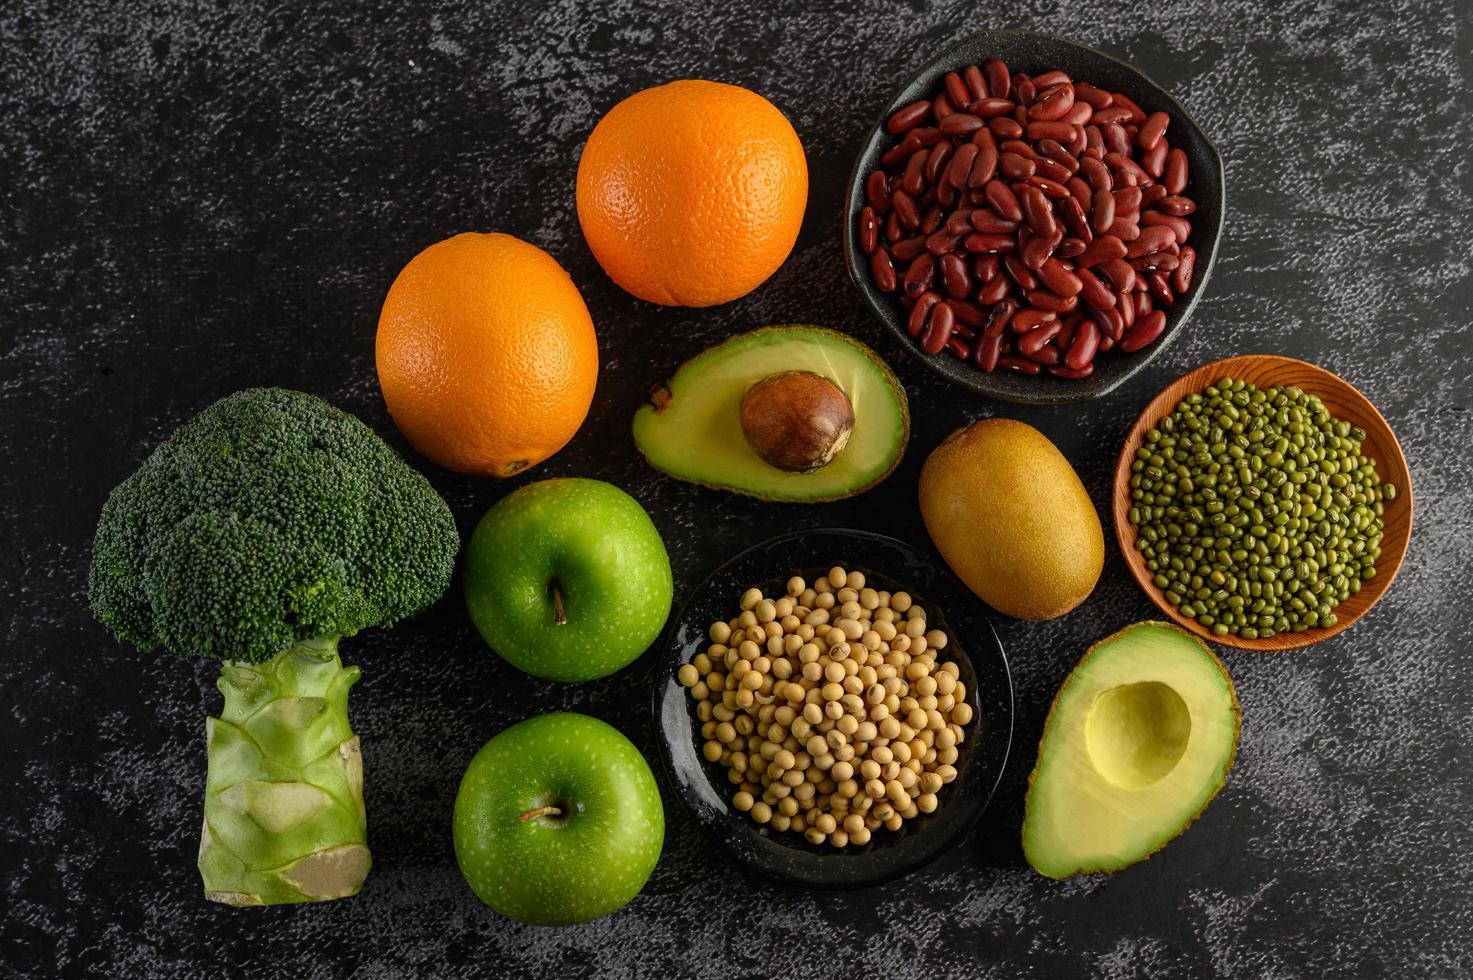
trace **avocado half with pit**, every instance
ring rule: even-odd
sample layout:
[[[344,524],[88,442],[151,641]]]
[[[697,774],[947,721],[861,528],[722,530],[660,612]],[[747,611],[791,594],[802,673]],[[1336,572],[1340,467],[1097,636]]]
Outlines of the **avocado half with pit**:
[[[1050,710],[1029,786],[1022,837],[1025,856],[1036,872],[1059,879],[1080,873],[1115,871],[1147,858],[1189,827],[1221,789],[1235,758],[1242,715],[1233,683],[1219,659],[1197,638],[1167,623],[1142,621],[1093,645],[1065,680]]]
[[[653,466],[679,479],[772,501],[823,502],[856,495],[879,483],[897,467],[909,439],[910,423],[906,393],[888,366],[870,348],[841,333],[814,325],[769,326],[733,337],[685,362],[634,415],[633,433],[637,448]]]

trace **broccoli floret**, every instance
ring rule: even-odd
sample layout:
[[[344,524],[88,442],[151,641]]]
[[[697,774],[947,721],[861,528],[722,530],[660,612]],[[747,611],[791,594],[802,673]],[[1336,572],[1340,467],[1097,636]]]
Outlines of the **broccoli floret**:
[[[361,421],[312,395],[281,389],[248,389],[222,399],[179,428],[107,499],[96,534],[88,591],[94,614],[114,635],[144,651],[164,647],[181,655],[241,663],[263,663],[303,640],[352,635],[369,626],[387,626],[430,606],[448,587],[460,538],[448,506],[428,483]]]

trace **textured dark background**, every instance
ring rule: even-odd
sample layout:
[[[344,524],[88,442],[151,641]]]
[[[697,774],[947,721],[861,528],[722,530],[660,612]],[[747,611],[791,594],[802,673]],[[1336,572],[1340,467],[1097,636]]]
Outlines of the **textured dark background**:
[[[1274,976],[1473,975],[1473,752],[1467,583],[1473,544],[1470,392],[1473,38],[1465,4],[1316,0],[847,4],[832,12],[791,0],[744,12],[739,4],[336,4],[13,0],[0,5],[0,609],[0,659],[0,974],[121,976],[519,975]],[[807,895],[746,878],[706,845],[670,795],[665,856],[643,895],[620,914],[557,932],[503,921],[475,901],[453,865],[448,813],[461,770],[481,741],[514,720],[557,707],[609,719],[651,752],[644,662],[609,680],[575,687],[530,681],[483,649],[454,591],[425,619],[344,644],[366,673],[353,698],[354,724],[364,738],[375,868],[361,897],[320,906],[237,911],[204,903],[194,866],[204,765],[203,718],[217,707],[213,667],[119,648],[90,618],[83,594],[92,527],[103,498],[174,425],[232,389],[267,382],[314,391],[355,412],[403,449],[378,397],[371,350],[378,305],[396,270],[426,244],[463,229],[508,231],[545,247],[571,271],[597,321],[604,365],[591,417],[569,448],[525,477],[500,485],[429,470],[466,530],[493,500],[526,480],[573,473],[612,480],[642,500],[669,542],[680,596],[725,557],[775,530],[853,524],[924,541],[914,496],[919,463],[946,433],[969,419],[1004,413],[1039,425],[1073,460],[1102,511],[1114,454],[1135,412],[1172,377],[1204,361],[1244,351],[1295,353],[1350,378],[1387,414],[1411,462],[1419,508],[1409,558],[1393,591],[1357,628],[1314,649],[1270,656],[1224,651],[1245,707],[1241,756],[1224,792],[1187,834],[1150,861],[1115,876],[1051,883],[1026,870],[1017,844],[1023,785],[1050,695],[1086,644],[1153,612],[1112,550],[1094,596],[1052,624],[998,623],[1019,685],[1016,753],[999,798],[977,831],[933,866],[882,890]],[[928,51],[984,25],[1049,29],[1126,57],[1176,93],[1218,142],[1228,165],[1229,218],[1217,271],[1192,327],[1135,382],[1090,406],[1024,411],[952,391],[902,355],[862,310],[843,274],[836,221],[851,155],[872,115]],[[688,75],[748,84],[790,116],[808,151],[813,184],[805,228],[791,260],[751,297],[712,311],[653,308],[622,293],[598,270],[578,232],[572,193],[579,147],[599,115],[632,90]],[[731,331],[782,320],[820,322],[852,332],[893,359],[910,392],[916,431],[903,468],[868,496],[822,507],[769,506],[657,477],[633,452],[627,421],[650,383]]]

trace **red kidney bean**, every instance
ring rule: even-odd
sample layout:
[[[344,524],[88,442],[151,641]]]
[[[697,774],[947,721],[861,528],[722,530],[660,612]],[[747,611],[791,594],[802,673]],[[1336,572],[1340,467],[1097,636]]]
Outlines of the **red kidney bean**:
[[[934,185],[933,189],[936,196],[937,203],[944,207],[952,207],[956,205],[960,192],[950,184],[945,181],[945,175],[943,172],[943,179]]]
[[[1130,143],[1123,128],[1117,123],[1110,122],[1099,125],[1106,151],[1106,158],[1111,153],[1118,154],[1127,154],[1130,150]]]
[[[922,219],[914,197],[901,188],[896,188],[891,195],[891,201],[896,214],[903,225],[910,230],[916,230],[920,228]]]
[[[1113,102],[1113,98],[1110,93],[1086,82],[1075,82],[1075,96],[1077,100],[1087,103],[1093,108],[1100,109],[1109,107]]]
[[[1072,176],[1072,171],[1057,161],[1045,156],[1039,156],[1033,161],[1036,173],[1040,176],[1062,184]]]
[[[1087,317],[1083,311],[1076,311],[1062,317],[1063,327],[1053,342],[1060,351],[1067,351],[1077,331],[1078,326]]]
[[[1014,300],[1008,299],[999,302],[992,307],[982,331],[983,337],[1004,336],[1012,317],[1018,309],[1018,305]]]
[[[1024,219],[1021,207],[1014,194],[1001,180],[993,179],[986,184],[984,189],[988,203],[999,216],[1007,220],[1020,222]]]
[[[1167,271],[1154,270],[1144,274],[1149,287],[1149,294],[1157,304],[1163,307],[1170,307],[1174,305],[1175,297],[1172,291],[1167,278]]]
[[[1063,365],[1074,370],[1079,370],[1089,365],[1093,360],[1097,351],[1100,335],[1100,330],[1093,319],[1085,319],[1079,325],[1064,357]]]
[[[885,239],[892,244],[903,240],[906,236],[906,230],[901,223],[898,215],[892,209],[885,220]]]
[[[1113,306],[1106,308],[1098,308],[1092,309],[1092,316],[1103,335],[1102,341],[1107,339],[1113,342],[1120,339],[1125,329],[1125,325],[1122,313],[1118,308]]]
[[[1113,187],[1113,179],[1108,168],[1100,160],[1087,156],[1080,159],[1080,174],[1092,189],[1110,191]]]
[[[1137,164],[1126,155],[1117,152],[1107,153],[1104,161],[1106,165],[1121,175],[1129,174],[1135,178],[1135,182],[1142,187],[1148,186],[1155,181]]]
[[[1042,365],[1036,362],[1020,356],[1004,354],[997,359],[996,367],[1027,375],[1038,375],[1043,369]]]
[[[1184,151],[1178,148],[1172,148],[1168,153],[1162,179],[1169,193],[1173,195],[1180,195],[1185,188],[1188,176],[1188,160]]]
[[[884,173],[880,169],[870,173],[864,184],[866,200],[869,206],[874,210],[877,215],[887,215],[891,208],[888,189],[888,182]]]
[[[1016,231],[1019,223],[1001,217],[994,211],[988,208],[978,208],[970,212],[970,223],[976,231],[991,234],[1010,234]]]
[[[982,304],[997,303],[1005,299],[1012,288],[1007,277],[999,273],[984,281],[977,291],[977,301]]]
[[[893,292],[896,288],[896,276],[894,268],[889,256],[883,248],[878,248],[870,255],[871,272],[877,288],[882,292]]]
[[[1142,198],[1142,189],[1137,186],[1127,186],[1113,192],[1115,214],[1128,220],[1136,221],[1140,210]]]
[[[927,100],[920,100],[912,103],[895,111],[887,120],[886,128],[892,135],[900,135],[912,129],[923,121],[930,114],[931,102]]]
[[[1081,284],[1081,297],[1087,305],[1094,309],[1109,309],[1115,305],[1115,295],[1089,269],[1078,268],[1073,272]]]
[[[989,373],[996,369],[1005,338],[1000,334],[994,335],[985,335],[974,345],[971,361],[974,366],[983,371]]]
[[[1071,140],[1067,143],[1063,144],[1070,154],[1077,158],[1084,153],[1088,145],[1081,126],[1076,125]]]
[[[938,123],[958,110],[952,103],[946,94],[943,92],[932,101],[932,113]]]
[[[1115,219],[1116,200],[1110,191],[1102,188],[1095,191],[1092,199],[1091,212],[1091,227],[1093,231],[1103,234],[1109,231]]]
[[[1101,131],[1098,126],[1090,125],[1084,128],[1085,148],[1082,152],[1097,159],[1102,159],[1106,151]]]
[[[989,59],[982,64],[981,69],[986,81],[989,94],[994,97],[1007,98],[1011,91],[1011,75],[1005,63],[998,59]]]
[[[1167,195],[1165,188],[1160,183],[1156,183],[1142,189],[1142,193],[1140,205],[1142,209],[1147,209],[1152,208],[1159,204]]]
[[[971,93],[963,81],[962,77],[957,72],[953,71],[947,73],[943,79],[944,90],[953,104],[957,106],[965,106],[978,97]]]
[[[939,256],[953,252],[957,247],[963,236],[951,233],[948,229],[942,227],[937,230],[927,237],[925,241],[926,250],[934,255]]]
[[[1006,152],[1000,155],[998,159],[998,169],[1007,180],[1017,181],[1034,174],[1036,167],[1035,162],[1016,153]]]
[[[924,170],[930,153],[928,149],[923,148],[910,157],[900,181],[901,188],[907,193],[913,196],[920,196],[926,185]]]
[[[1171,284],[1178,294],[1185,294],[1190,287],[1194,272],[1196,257],[1196,250],[1190,246],[1183,246],[1180,251],[1178,264],[1171,277]]]
[[[861,250],[867,255],[873,254],[878,244],[879,222],[876,213],[872,207],[866,206],[861,209],[859,223],[859,239]]]
[[[1064,297],[1075,297],[1082,291],[1083,285],[1079,277],[1056,258],[1050,257],[1044,260],[1036,270],[1039,278],[1051,292]]]
[[[1117,216],[1107,233],[1127,243],[1133,242],[1139,237],[1140,231],[1138,224],[1134,221]]]
[[[1087,104],[1077,102],[1060,117],[1059,121],[1070,123],[1077,128],[1089,123],[1092,110]]]
[[[912,238],[903,239],[892,244],[891,251],[894,258],[901,262],[910,262],[927,250],[926,243],[926,236],[919,235]]]
[[[1067,143],[1073,139],[1075,127],[1071,124],[1057,121],[1029,121],[1025,130],[1029,140],[1036,141],[1047,138],[1063,143]]]
[[[1077,264],[1082,267],[1099,265],[1113,260],[1122,259],[1126,256],[1128,249],[1121,240],[1108,234],[1097,237],[1079,257]]]
[[[1100,353],[1107,352],[1114,348],[1116,341],[1107,334],[1103,332],[1103,327],[1098,349]],[[1092,372],[1093,368],[1093,364],[1085,371]]]
[[[1060,351],[1052,342],[1044,345],[1036,350],[1030,355],[1023,355],[1045,367],[1059,364],[1062,360],[1062,355]]]
[[[1117,290],[1127,292],[1134,288],[1136,280],[1135,269],[1122,259],[1114,259],[1099,265],[1099,271],[1107,277]]]
[[[1157,143],[1154,148],[1145,152],[1141,159],[1141,166],[1152,178],[1158,179],[1162,176],[1169,146],[1163,141]]]
[[[1037,94],[1037,88],[1026,75],[1014,74],[1013,86],[1016,99],[1023,106],[1029,106],[1035,101]]]
[[[928,354],[939,353],[951,336],[955,324],[954,313],[948,304],[942,301],[933,304],[921,342],[921,350]]]
[[[1146,119],[1146,115],[1134,101],[1122,93],[1116,92],[1113,95],[1113,100],[1116,105],[1120,105],[1130,109],[1132,113],[1131,122],[1137,124],[1141,123]]]
[[[1073,259],[1083,252],[1087,246],[1086,242],[1075,236],[1065,236],[1055,251],[1055,257],[1061,259]],[[1066,201],[1076,208],[1078,207],[1077,203],[1071,198]]]
[[[1142,228],[1136,238],[1127,245],[1127,256],[1132,258],[1153,253],[1162,249],[1175,241],[1174,232],[1170,228],[1158,225]]]
[[[1058,314],[1067,313],[1076,309],[1078,302],[1078,296],[1061,296],[1048,289],[1025,290],[1024,297],[1033,307]]]
[[[988,90],[984,76],[980,68],[975,65],[968,65],[963,70],[962,77],[972,100],[988,97]]]
[[[969,359],[971,351],[971,344],[959,334],[953,334],[946,342],[946,351],[961,360],[965,360]]]
[[[1144,279],[1138,277],[1135,293],[1135,312],[1137,321],[1148,314],[1153,308],[1153,303],[1148,284]]]
[[[1191,225],[1185,219],[1166,215],[1154,210],[1143,212],[1140,222],[1142,226],[1160,226],[1170,228],[1173,232],[1175,240],[1178,245],[1184,244],[1190,233]]]
[[[945,214],[939,206],[932,206],[923,217],[921,229],[923,233],[928,235],[940,228],[944,220]],[[919,199],[923,202],[935,196],[928,194]]]
[[[1069,196],[1070,192],[1066,186],[1058,182],[1038,175],[1025,177],[1023,182],[1039,189],[1050,199],[1059,200]]]
[[[986,322],[986,314],[979,305],[964,298],[957,298],[953,297],[948,300],[958,322],[973,328],[979,328]]]
[[[1148,255],[1126,260],[1140,273],[1154,271],[1169,273],[1177,267],[1179,260],[1177,256],[1167,251],[1160,251]]]
[[[1062,322],[1054,316],[1040,322],[1026,331],[1021,333],[1017,341],[1017,350],[1026,357],[1034,357],[1046,345],[1058,335],[1062,328]],[[1018,315],[1014,315],[1014,325],[1013,330],[1017,332]]]
[[[998,145],[1000,151],[1006,153],[1013,153],[1031,160],[1036,159],[1037,155],[1030,144],[1020,139],[1007,139]]]
[[[962,245],[968,252],[985,253],[1004,253],[1013,252],[1017,246],[1015,238],[1010,235],[974,233],[963,238]]]
[[[929,253],[923,253],[910,263],[902,279],[901,288],[906,295],[917,297],[931,290],[935,276],[935,258]]]
[[[1055,85],[1041,91],[1029,110],[1029,120],[1048,121],[1058,120],[1075,105],[1075,91],[1072,84],[1064,83]]]
[[[969,113],[985,120],[1006,116],[1013,112],[1016,106],[1010,99],[997,97],[989,97],[972,101],[967,108]]]
[[[919,337],[924,329],[932,308],[941,300],[940,294],[933,291],[926,291],[917,296],[909,314],[907,328],[909,335],[914,338]]]
[[[1072,84],[1070,77],[1064,71],[1055,69],[1047,71],[1032,77],[1031,81],[1042,91],[1058,85]]]
[[[1093,190],[1088,183],[1078,176],[1074,176],[1064,183],[1066,187],[1082,209],[1087,211],[1092,203]]]
[[[1075,380],[1086,378],[1094,373],[1094,364],[1090,363],[1081,368],[1070,368],[1064,365],[1051,365],[1046,368],[1048,373],[1054,376],[1066,379]]]
[[[1038,142],[1038,152],[1045,157],[1054,161],[1066,168],[1071,175],[1079,170],[1080,162],[1069,150],[1056,140],[1046,138]],[[1057,178],[1062,181],[1067,178]]]
[[[944,136],[969,136],[974,132],[982,128],[986,124],[982,118],[967,113],[957,112],[948,116],[939,123],[939,129]]]
[[[880,164],[885,169],[896,169],[909,159],[910,155],[923,147],[921,140],[913,133],[906,136],[903,140],[880,157]]]
[[[1080,254],[1093,238],[1093,232],[1086,217],[1082,206],[1077,198],[1072,195],[1062,199],[1056,207],[1065,224],[1079,242],[1079,250],[1073,254]]]
[[[1157,339],[1164,330],[1166,319],[1164,312],[1155,309],[1136,322],[1122,337],[1118,346],[1122,351],[1131,352],[1139,350]]]
[[[1048,200],[1038,188],[1024,185],[1018,196],[1028,225],[1036,234],[1048,236],[1054,233],[1058,226],[1053,214],[1053,210]]]
[[[988,131],[998,139],[1018,138],[1024,134],[1024,128],[1015,120],[1006,116],[1001,116],[989,120]]]
[[[1094,110],[1091,117],[1090,122],[1095,125],[1100,126],[1119,124],[1128,120],[1131,114],[1129,109],[1124,107],[1111,105],[1106,107],[1102,107]]]
[[[970,141],[980,148],[991,148],[994,152],[998,152],[997,136],[994,134],[990,122],[989,125],[975,131],[972,135]]]
[[[1178,195],[1171,195],[1160,200],[1158,207],[1163,213],[1176,217],[1185,217],[1195,212],[1197,206],[1191,199]]]
[[[954,253],[941,255],[938,261],[942,280],[946,291],[952,299],[965,299],[971,294],[972,284],[966,261],[960,256]]]
[[[1035,272],[1051,257],[1054,250],[1062,240],[1062,232],[1057,230],[1052,235],[1031,235],[1026,242],[1020,242],[1018,253],[1024,265]]]
[[[970,168],[963,181],[964,185],[968,188],[977,188],[982,186],[992,179],[998,166],[999,156],[995,148],[986,146],[978,147]]]
[[[1115,308],[1121,317],[1123,329],[1128,330],[1134,323],[1136,316],[1136,305],[1134,294],[1127,290],[1119,290],[1117,304]]]
[[[1027,333],[1049,320],[1056,318],[1053,312],[1030,307],[1022,307],[1012,314],[1009,325],[1012,332],[1019,334]]]
[[[975,256],[973,260],[973,277],[980,281],[989,280],[997,276],[1001,267],[1001,256],[995,253],[990,254],[983,254]]]
[[[963,187],[968,174],[980,150],[972,143],[963,143],[955,150],[943,176],[943,183],[957,189]]]
[[[943,226],[952,234],[960,236],[973,229],[970,222],[972,211],[968,209],[953,211],[946,219]]]
[[[1157,111],[1148,116],[1140,126],[1136,141],[1142,150],[1151,151],[1160,143],[1170,121],[1169,117],[1166,113]]]

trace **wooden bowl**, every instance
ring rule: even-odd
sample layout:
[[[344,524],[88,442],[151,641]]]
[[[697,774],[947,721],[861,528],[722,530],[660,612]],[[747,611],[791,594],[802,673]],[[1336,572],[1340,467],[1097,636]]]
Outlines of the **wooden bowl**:
[[[1132,426],[1118,459],[1113,490],[1113,512],[1117,541],[1134,578],[1151,599],[1173,622],[1210,642],[1251,650],[1281,650],[1305,647],[1333,637],[1359,620],[1391,586],[1406,553],[1412,524],[1413,502],[1411,480],[1405,456],[1383,416],[1357,389],[1329,371],[1293,358],[1269,355],[1248,355],[1224,359],[1199,367],[1173,382],[1149,403]],[[1156,585],[1141,553],[1135,548],[1136,530],[1129,520],[1131,466],[1144,437],[1188,395],[1202,391],[1224,377],[1244,380],[1260,388],[1293,385],[1319,397],[1337,419],[1348,421],[1367,432],[1361,451],[1374,461],[1380,482],[1395,484],[1396,497],[1384,502],[1384,529],[1375,576],[1335,608],[1335,625],[1255,639],[1214,635],[1211,629],[1181,615]]]

